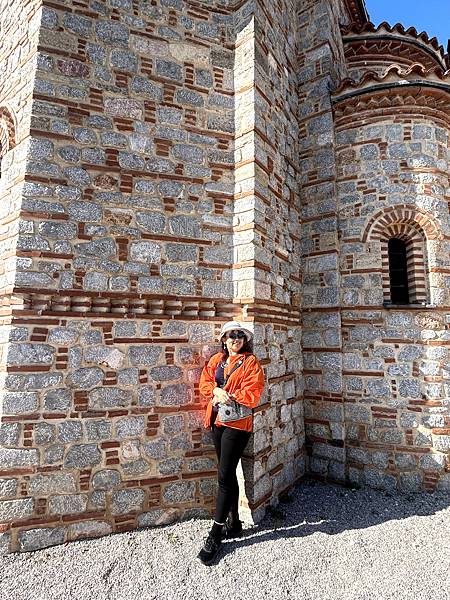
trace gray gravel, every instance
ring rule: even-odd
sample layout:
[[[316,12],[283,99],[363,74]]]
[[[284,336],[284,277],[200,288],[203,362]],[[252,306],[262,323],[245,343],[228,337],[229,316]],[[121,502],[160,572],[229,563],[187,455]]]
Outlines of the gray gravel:
[[[194,559],[211,522],[204,520],[189,521],[166,527],[114,535],[99,539],[76,542],[32,553],[9,555],[2,559],[1,596],[3,600],[66,599],[200,600],[225,598],[229,600],[289,599],[450,600],[450,497],[446,495],[397,496],[371,490],[352,490],[308,481],[298,486],[258,527],[246,529],[244,538],[224,543],[221,558],[212,567],[205,567]]]

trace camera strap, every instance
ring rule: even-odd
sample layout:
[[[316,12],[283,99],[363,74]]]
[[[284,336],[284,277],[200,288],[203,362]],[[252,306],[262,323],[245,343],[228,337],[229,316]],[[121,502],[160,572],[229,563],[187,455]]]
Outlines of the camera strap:
[[[227,383],[231,374],[241,366],[244,362],[246,358],[246,356],[245,356],[237,362],[230,371],[224,379],[223,383],[220,387],[223,389]]]

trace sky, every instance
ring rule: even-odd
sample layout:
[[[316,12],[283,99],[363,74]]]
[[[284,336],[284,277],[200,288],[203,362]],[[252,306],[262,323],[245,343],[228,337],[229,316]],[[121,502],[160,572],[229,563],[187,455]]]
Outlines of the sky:
[[[392,25],[400,21],[405,27],[414,26],[419,32],[426,31],[430,37],[436,36],[441,44],[444,46],[444,50],[447,51],[447,42],[450,37],[450,0],[365,0],[368,11],[372,22],[377,25],[383,21],[387,21]]]

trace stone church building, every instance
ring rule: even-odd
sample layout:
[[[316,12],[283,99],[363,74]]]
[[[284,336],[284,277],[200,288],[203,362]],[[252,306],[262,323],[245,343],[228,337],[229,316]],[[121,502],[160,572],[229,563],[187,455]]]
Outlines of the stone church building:
[[[0,14],[0,278],[1,298],[0,333],[0,547],[3,552],[41,548],[56,543],[211,514],[215,499],[216,463],[210,437],[201,425],[205,401],[198,393],[199,371],[217,346],[219,327],[229,319],[239,319],[255,331],[255,352],[266,370],[267,386],[243,464],[246,484],[241,503],[248,519],[260,520],[265,508],[308,473],[327,481],[407,493],[450,492],[450,214],[449,210],[450,60],[436,39],[398,25],[372,25],[362,0],[2,0]]]

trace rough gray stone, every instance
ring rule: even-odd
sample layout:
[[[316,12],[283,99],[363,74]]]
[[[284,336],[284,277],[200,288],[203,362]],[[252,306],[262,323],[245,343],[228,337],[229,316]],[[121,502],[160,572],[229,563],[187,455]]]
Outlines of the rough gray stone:
[[[122,464],[122,467],[126,475],[135,475],[144,474],[149,471],[149,465],[146,461],[142,459],[137,460]]]
[[[50,330],[48,334],[48,342],[61,345],[70,345],[76,342],[78,338],[79,333],[76,328],[64,327],[57,327]]]
[[[173,475],[178,473],[182,470],[183,464],[183,458],[169,458],[160,462],[158,466],[159,473],[162,475]]]
[[[107,535],[112,532],[112,526],[108,523],[104,521],[91,520],[72,524],[69,528],[69,535],[70,539],[76,539],[97,537]]]
[[[34,466],[39,465],[39,457],[38,450],[34,449],[24,449],[0,448],[0,463],[3,468],[10,468]]]
[[[113,49],[111,53],[110,63],[112,67],[124,71],[133,73],[137,71],[138,64],[138,60],[136,55],[132,52],[128,50]]]
[[[59,444],[55,444],[44,449],[44,464],[57,464],[62,463],[63,458],[64,454],[64,446]]]
[[[136,366],[151,366],[156,364],[161,356],[162,350],[161,346],[145,345],[141,345],[137,346],[129,346],[129,358],[131,365]]]
[[[171,232],[175,235],[182,237],[186,237],[199,238],[201,235],[201,231],[200,224],[197,218],[184,215],[177,215],[169,219],[169,224]]]
[[[417,466],[416,457],[413,455],[404,453],[400,453],[395,455],[395,463],[399,469],[415,469]]]
[[[29,146],[28,151],[28,158],[35,160],[40,160],[51,159],[53,156],[53,151],[54,147],[52,141],[39,138],[30,138]]]
[[[34,511],[34,499],[30,498],[22,498],[13,500],[0,501],[0,521],[3,522],[15,521],[32,516]]]
[[[87,367],[78,369],[70,373],[67,379],[68,383],[73,387],[79,389],[90,389],[102,383],[104,374],[100,368],[94,367]]]
[[[136,368],[130,368],[121,370],[117,374],[117,380],[119,386],[137,386],[139,383],[139,370]]]
[[[79,494],[77,495],[60,495],[49,497],[48,507],[49,513],[61,515],[82,513],[82,512],[86,511],[87,505],[87,496]]]
[[[21,431],[21,425],[18,423],[0,423],[0,446],[14,446],[18,445],[19,440]]]
[[[131,87],[132,91],[138,94],[142,94],[146,97],[152,100],[157,101],[161,101],[163,96],[163,92],[161,87],[150,81],[148,78],[140,76],[134,76],[131,82]]]
[[[421,398],[420,382],[414,379],[404,379],[399,382],[399,393],[401,397],[406,398]]]
[[[48,365],[52,364],[53,358],[55,351],[53,347],[46,344],[32,343],[19,343],[10,345],[7,357],[7,364],[20,366],[27,365]]]
[[[71,404],[72,394],[71,390],[65,388],[56,389],[50,390],[45,394],[44,399],[44,406],[45,410],[52,411],[65,411],[69,409]]]
[[[72,446],[67,452],[64,462],[64,466],[68,468],[82,468],[93,467],[101,463],[102,457],[101,453],[96,444],[81,444]]]
[[[397,429],[389,429],[385,430],[372,427],[368,427],[368,437],[369,441],[376,442],[391,444],[400,444],[404,443],[404,435],[402,431]]]
[[[83,285],[84,289],[88,290],[97,291],[107,291],[108,287],[109,276],[105,274],[100,272],[91,271],[86,274],[83,279]]]
[[[434,441],[434,445],[433,443],[435,449],[441,452],[449,452],[450,450],[450,435],[437,435],[433,437]]]
[[[69,473],[52,473],[48,474],[38,474],[31,477],[28,488],[30,493],[35,495],[64,494],[71,494],[76,493],[76,484],[74,476]]]
[[[182,81],[183,77],[183,70],[181,66],[174,62],[161,59],[156,59],[156,71],[158,75],[175,81]]]
[[[43,528],[31,529],[19,532],[18,539],[19,549],[22,551],[33,551],[48,547],[50,546],[64,543],[66,536],[66,529],[63,527],[57,527],[53,528]]]
[[[177,509],[169,508],[171,509],[155,509],[148,512],[143,513],[138,516],[138,527],[150,527],[167,525],[171,524],[175,522],[179,519],[179,513]]]
[[[166,387],[162,389],[160,399],[160,403],[163,405],[170,405],[174,406],[188,404],[191,400],[191,392],[188,386],[184,384],[174,384]]]
[[[183,104],[192,106],[201,107],[204,105],[204,99],[202,95],[198,93],[191,90],[181,89],[176,91],[176,102],[183,105]]]
[[[56,426],[50,423],[43,422],[39,422],[34,425],[34,438],[37,445],[42,445],[52,443],[56,440]]]
[[[181,368],[176,366],[163,366],[150,369],[150,374],[151,378],[155,381],[166,381],[175,380],[181,378],[183,373]]]
[[[421,468],[427,471],[441,471],[444,469],[446,462],[445,456],[436,454],[424,454],[420,459],[419,463]]]
[[[184,189],[183,184],[177,181],[165,180],[158,184],[158,189],[161,195],[169,197],[180,197]]]
[[[346,421],[347,420],[358,423],[371,423],[371,412],[369,407],[356,404],[346,404],[344,407]]]
[[[89,508],[93,508],[95,510],[106,510],[106,491],[95,491],[90,494],[89,503]]]
[[[166,221],[165,216],[161,213],[154,212],[150,213],[144,212],[137,212],[135,216],[137,225],[141,227],[145,231],[152,233],[163,233],[165,229],[166,225]]]
[[[172,504],[190,502],[194,500],[195,492],[195,483],[190,481],[182,481],[180,482],[174,482],[167,485],[164,490],[163,495],[163,499],[165,503]]]
[[[145,496],[144,490],[139,488],[130,488],[122,490],[118,490],[112,493],[111,500],[111,512],[116,515],[121,514],[126,514],[132,512],[138,511],[142,509]]]
[[[420,473],[410,473],[406,472],[400,474],[399,479],[399,488],[404,492],[417,492],[421,490],[422,486],[422,477]]]
[[[94,240],[94,241],[85,243],[75,244],[75,249],[77,253],[81,256],[91,256],[95,257],[104,258],[116,255],[116,246],[115,241],[111,238],[104,238],[102,239]]]
[[[184,430],[184,415],[170,415],[172,416],[163,417],[161,421],[164,433],[172,434],[173,433],[177,433]]]
[[[95,29],[98,40],[111,45],[124,47],[128,46],[129,38],[129,32],[126,26],[116,21],[109,20],[105,21],[97,21],[95,25]]]
[[[37,409],[39,401],[38,396],[35,392],[10,392],[4,394],[3,401],[3,413],[9,415],[14,415],[27,413],[31,413]]]
[[[76,185],[84,186],[88,186],[91,182],[90,176],[88,172],[84,169],[79,167],[66,167],[63,171],[64,174],[70,182]]]
[[[79,421],[67,421],[60,424],[58,428],[58,441],[64,442],[79,441],[83,436],[81,422]]]
[[[131,404],[132,396],[131,391],[108,386],[94,389],[89,394],[89,409],[105,409],[129,406]]]
[[[174,157],[180,160],[185,161],[190,163],[199,164],[203,163],[204,157],[204,153],[202,149],[196,146],[191,145],[187,144],[174,144],[172,147],[172,153]]]
[[[123,363],[124,359],[124,354],[119,350],[111,346],[90,346],[84,350],[84,360],[88,363],[92,363],[100,365],[105,364],[111,367],[116,368],[120,367]]]
[[[170,107],[160,106],[157,110],[157,117],[159,122],[165,123],[176,124],[180,124],[182,120],[182,111],[179,109]]]
[[[126,417],[118,420],[116,424],[116,434],[119,439],[127,438],[142,435],[145,430],[145,418],[142,416],[134,416],[132,417]]]
[[[154,388],[150,386],[145,386],[139,390],[138,401],[139,406],[154,406],[156,401],[156,392]]]
[[[395,490],[397,487],[397,481],[395,477],[390,475],[385,474],[376,469],[366,467],[363,473],[364,481],[368,486],[376,489],[389,490]]]
[[[17,272],[15,278],[15,282],[17,286],[30,287],[38,289],[49,288],[53,287],[55,282],[51,276],[43,273],[27,272]],[[45,243],[46,248],[38,248],[41,249],[45,249],[49,250],[48,244]],[[18,245],[19,248],[19,242]]]
[[[161,438],[157,438],[146,442],[142,446],[145,456],[151,459],[158,460],[163,458],[167,456],[168,448],[167,441]]]
[[[111,469],[105,469],[95,473],[92,479],[92,485],[95,490],[112,490],[120,485],[121,481],[120,473],[118,471]]]
[[[391,389],[389,383],[383,379],[372,378],[374,379],[369,380],[367,386],[368,390],[368,394],[376,398],[381,397],[389,397],[391,394]]]
[[[131,260],[143,261],[147,261],[153,263],[159,263],[161,259],[161,249],[159,245],[153,242],[145,241],[139,241],[130,243],[130,256]]]
[[[201,458],[196,458],[189,460],[188,469],[190,471],[216,471],[216,463],[213,459],[205,457],[199,457]]]
[[[86,432],[86,436],[88,441],[93,441],[106,440],[111,438],[111,422],[104,420],[87,420],[84,424]]]
[[[0,479],[0,498],[4,498],[13,497],[17,496],[18,486],[18,479]]]

